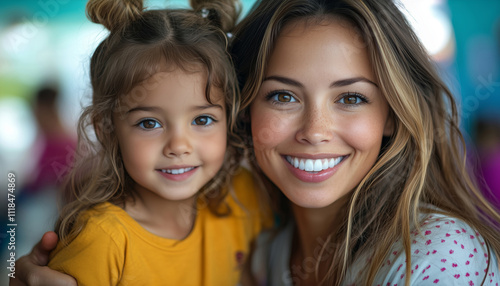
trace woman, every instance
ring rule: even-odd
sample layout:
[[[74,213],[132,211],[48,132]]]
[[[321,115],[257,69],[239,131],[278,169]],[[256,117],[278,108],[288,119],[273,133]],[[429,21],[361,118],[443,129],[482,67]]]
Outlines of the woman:
[[[250,147],[250,160],[286,219],[282,229],[270,242],[264,235],[258,255],[262,258],[257,271],[260,284],[279,285],[426,285],[430,284],[463,285],[495,285],[498,281],[498,266],[496,257],[500,252],[499,214],[482,196],[466,171],[463,139],[458,128],[458,115],[453,97],[439,78],[428,56],[398,8],[389,0],[363,1],[285,0],[281,1],[262,1],[240,24],[233,44],[234,58],[241,83],[246,119],[243,129]]]
[[[466,171],[463,140],[458,127],[458,116],[453,97],[437,75],[430,60],[397,7],[389,0],[354,1],[298,0],[260,1],[239,26],[233,48],[234,59],[241,83],[245,112],[241,120],[242,134],[246,137],[251,165],[269,191],[280,217],[280,228],[276,234],[261,236],[253,264],[257,282],[272,285],[394,285],[427,285],[431,284],[458,285],[496,285],[499,275],[496,255],[500,253],[499,229],[500,215],[483,197]],[[33,254],[21,262],[45,257]]]

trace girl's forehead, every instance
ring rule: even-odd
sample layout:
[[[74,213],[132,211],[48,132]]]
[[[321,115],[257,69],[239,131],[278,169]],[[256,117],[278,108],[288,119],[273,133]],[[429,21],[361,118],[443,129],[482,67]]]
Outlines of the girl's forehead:
[[[174,73],[178,71],[186,73],[200,73],[207,74],[207,66],[200,62],[194,61],[167,59],[163,57],[154,70],[153,77],[157,74],[161,74]]]
[[[165,66],[165,68],[158,70],[137,84],[126,94],[121,99],[121,103],[137,103],[137,101],[146,101],[154,94],[158,94],[166,100],[173,100],[173,97],[187,99],[192,92],[200,95],[197,100],[209,103],[215,103],[224,105],[224,93],[221,88],[211,84],[208,91],[208,72],[204,69],[191,66],[189,70],[178,66]],[[208,101],[206,96],[207,92],[210,96]]]

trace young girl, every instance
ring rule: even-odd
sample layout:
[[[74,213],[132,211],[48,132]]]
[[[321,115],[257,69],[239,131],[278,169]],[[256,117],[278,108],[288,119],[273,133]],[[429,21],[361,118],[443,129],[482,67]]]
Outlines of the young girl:
[[[103,24],[111,33],[98,47],[91,58],[90,73],[94,100],[84,111],[79,121],[80,153],[67,187],[69,202],[65,206],[55,227],[61,241],[48,262],[49,267],[72,276],[82,285],[235,285],[239,280],[250,242],[261,230],[260,211],[250,175],[237,170],[242,151],[235,136],[231,132],[239,104],[235,73],[226,50],[228,40],[225,32],[231,29],[238,15],[234,1],[191,1],[193,10],[143,10],[142,1],[92,0],[87,4],[87,15],[93,22]],[[92,126],[98,141],[94,145],[88,132]],[[227,188],[233,175],[232,188]]]
[[[254,169],[267,185],[285,221],[277,234],[262,236],[253,266],[259,285],[500,285],[497,257],[500,253],[500,214],[483,196],[466,170],[464,141],[460,132],[456,105],[453,97],[438,76],[431,61],[399,9],[389,0],[282,0],[278,1],[260,1],[235,32],[233,59],[242,82],[242,103],[245,113],[246,130],[243,135],[251,148],[250,159]]]

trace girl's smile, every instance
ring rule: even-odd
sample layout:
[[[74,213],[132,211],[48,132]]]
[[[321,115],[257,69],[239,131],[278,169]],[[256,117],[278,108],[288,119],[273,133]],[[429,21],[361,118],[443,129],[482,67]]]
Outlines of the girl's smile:
[[[170,180],[177,181],[182,181],[187,179],[193,175],[197,170],[198,166],[186,166],[182,167],[174,167],[158,169],[157,171],[161,172],[161,175],[166,178]]]
[[[211,91],[212,104],[208,102],[205,96],[205,72],[187,72],[178,68],[168,72],[159,72],[136,88],[142,90],[142,96],[134,96],[134,89],[124,100],[124,112],[121,117],[117,114],[114,121],[121,153],[126,170],[136,184],[135,189],[137,194],[145,204],[159,200],[166,201],[193,200],[198,191],[218,172],[222,165],[226,148],[227,131],[225,110],[222,95],[215,87]]]

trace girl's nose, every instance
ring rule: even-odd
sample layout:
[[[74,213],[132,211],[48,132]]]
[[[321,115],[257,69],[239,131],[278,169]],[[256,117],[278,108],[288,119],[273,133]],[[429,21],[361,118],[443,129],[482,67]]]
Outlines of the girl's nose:
[[[178,157],[192,153],[192,146],[190,141],[188,132],[181,130],[173,130],[171,133],[167,143],[165,146],[164,151],[165,156],[170,157]]]

